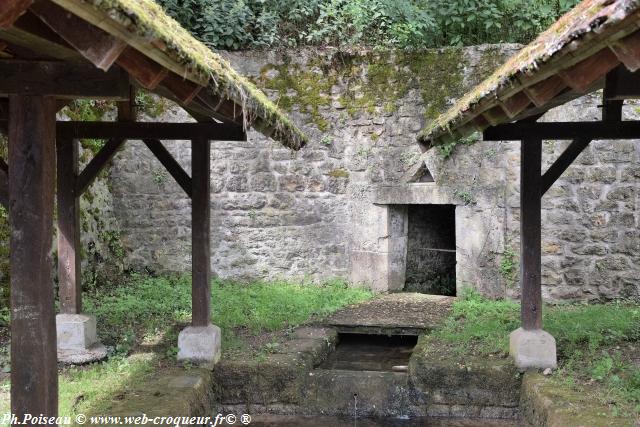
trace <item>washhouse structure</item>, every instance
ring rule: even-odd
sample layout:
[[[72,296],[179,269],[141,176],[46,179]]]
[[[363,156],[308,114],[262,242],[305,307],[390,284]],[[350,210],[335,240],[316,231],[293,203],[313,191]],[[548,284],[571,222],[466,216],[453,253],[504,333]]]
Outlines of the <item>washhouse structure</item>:
[[[543,196],[586,147],[594,140],[640,139],[640,121],[623,119],[622,112],[626,100],[640,98],[640,75],[636,72],[640,67],[640,2],[632,0],[585,0],[510,59],[483,82],[465,95],[448,111],[435,120],[420,133],[419,141],[425,147],[453,143],[476,132],[482,132],[484,140],[521,141],[520,172],[520,228],[521,232],[520,271],[522,327],[510,335],[510,351],[518,367],[556,367],[555,339],[542,329],[541,256],[541,201]],[[602,115],[599,121],[546,122],[539,120],[549,109],[602,88]],[[564,151],[546,171],[542,171],[542,140],[572,140]]]
[[[80,257],[79,197],[128,139],[142,140],[191,199],[192,241],[192,325],[179,333],[179,359],[216,362],[220,352],[220,329],[210,323],[210,156],[211,140],[245,141],[247,128],[253,127],[293,149],[300,149],[306,138],[260,91],[233,70],[229,64],[192,37],[152,1],[10,0],[0,2],[0,122],[9,139],[9,159],[1,161],[0,198],[8,210],[11,228],[10,256],[11,296],[11,410],[20,420],[25,414],[56,415],[58,410],[58,360],[85,361],[101,357],[105,351],[96,340],[96,318],[82,312]],[[182,123],[136,122],[134,89],[138,86],[175,101],[193,116]],[[78,97],[118,101],[118,120],[109,122],[56,122],[56,112]],[[57,197],[59,297],[61,314],[55,316],[51,258],[52,227],[56,192]],[[191,175],[187,174],[165,148],[160,139],[191,141]],[[78,168],[78,138],[106,139],[105,145],[81,172]]]

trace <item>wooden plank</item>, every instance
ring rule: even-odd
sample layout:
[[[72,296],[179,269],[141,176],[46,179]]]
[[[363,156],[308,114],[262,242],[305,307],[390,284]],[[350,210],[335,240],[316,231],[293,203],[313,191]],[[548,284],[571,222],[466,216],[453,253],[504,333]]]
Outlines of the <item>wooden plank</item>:
[[[9,217],[11,229],[10,251],[11,321],[11,412],[22,420],[25,414],[56,416],[58,409],[58,383],[54,297],[51,266],[51,248],[54,200],[55,164],[55,100],[40,96],[10,96],[9,150]]]
[[[140,85],[146,89],[151,90],[155,89],[168,74],[168,70],[145,56],[141,53],[131,47],[127,47],[121,54],[117,60],[117,64],[127,71]]]
[[[101,149],[91,160],[85,167],[76,180],[76,188],[75,190],[78,197],[91,185],[97,176],[107,163],[112,159],[124,142],[124,139],[120,138],[113,139],[109,139]],[[69,140],[69,137],[59,137],[59,139]]]
[[[521,295],[521,315],[522,327],[527,330],[541,329],[542,325],[541,267],[541,166],[542,140],[537,138],[526,138],[521,141],[521,187],[520,194],[521,240],[521,260],[520,273]]]
[[[159,139],[143,139],[144,143],[171,175],[190,198],[192,196],[192,180],[189,176],[162,143]]]
[[[567,86],[563,80],[558,76],[554,75],[538,83],[524,89],[525,93],[537,107],[542,107],[557,95],[563,91]]]
[[[141,122],[58,122],[57,127],[58,135],[79,139],[88,138],[109,139],[113,138],[126,139],[150,139],[183,140],[197,139],[198,137],[228,141],[246,141],[246,135],[241,126],[211,122],[203,123],[165,123]]]
[[[506,112],[498,105],[482,113],[482,116],[492,125],[494,125],[508,121],[508,116]]]
[[[175,95],[181,105],[186,105],[192,102],[203,87],[198,85],[175,74],[170,72],[162,82],[162,86],[164,87]]]
[[[38,2],[31,7],[31,11],[63,39],[72,46],[84,57],[97,67],[103,70],[108,70],[127,46],[126,42],[107,33],[50,2]]]
[[[621,62],[625,65],[625,67],[631,71],[635,71],[640,69],[640,31],[636,31],[636,32],[622,39],[616,41],[611,44],[610,48]]]
[[[8,202],[9,198],[8,189],[8,166],[4,160],[5,159],[0,159],[0,204],[8,210]]]
[[[0,94],[48,95],[60,98],[95,98],[121,100],[128,99],[128,92],[129,84],[127,75],[120,69],[113,69],[107,72],[100,71],[90,64],[76,64],[61,62],[12,60],[0,60]]]
[[[242,125],[243,123],[243,109],[232,101],[220,98],[205,90],[206,91],[200,91],[196,97],[196,100],[212,112],[214,117]]]
[[[509,118],[514,118],[528,108],[528,106],[532,103],[528,96],[524,92],[520,92],[507,99],[501,101],[500,105]]]
[[[545,194],[555,182],[573,162],[579,155],[590,143],[591,139],[587,138],[580,138],[572,141],[571,143],[546,171],[542,177],[542,194]]]
[[[594,82],[601,78],[618,65],[620,62],[614,53],[609,48],[604,48],[595,54],[567,69],[560,71],[558,74],[566,84],[574,90],[580,93],[585,93]]]
[[[210,322],[211,288],[210,258],[210,154],[211,142],[203,137],[192,140],[192,270],[192,326],[207,326]]]
[[[0,27],[7,28],[11,26],[20,16],[26,12],[33,2],[33,0],[3,0],[0,4]]]
[[[76,192],[76,179],[78,172],[78,142],[71,140],[63,141],[58,139],[56,143],[57,159],[57,201],[58,213],[57,217],[58,227],[57,241],[58,253],[58,273],[60,312],[66,314],[80,314],[82,309],[81,281],[80,238],[80,217],[79,196]]]
[[[527,123],[521,122],[504,124],[488,128],[484,131],[483,138],[487,141],[496,141],[519,140],[528,137],[534,137],[544,139],[548,139],[571,140],[581,138],[588,138],[593,140],[606,139],[638,139],[640,136],[640,121],[604,122],[601,121],[597,122],[545,122]]]

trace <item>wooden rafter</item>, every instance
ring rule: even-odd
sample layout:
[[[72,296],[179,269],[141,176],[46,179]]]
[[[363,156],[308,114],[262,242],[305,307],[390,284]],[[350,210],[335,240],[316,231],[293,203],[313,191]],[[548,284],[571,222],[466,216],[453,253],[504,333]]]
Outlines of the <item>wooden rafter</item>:
[[[146,89],[151,90],[155,89],[168,74],[168,70],[159,64],[156,63],[141,53],[131,47],[127,47],[118,58],[116,62],[130,74],[140,85]]]
[[[67,10],[72,10],[76,15],[106,32],[116,37],[127,41],[128,45],[136,50],[146,53],[150,59],[176,74],[182,76],[202,86],[207,86],[209,80],[194,73],[189,69],[183,65],[179,64],[168,55],[165,50],[159,49],[160,45],[150,38],[133,33],[127,28],[114,20],[104,19],[104,16],[95,8],[91,4],[74,0],[51,0],[55,3],[61,6]]]
[[[72,46],[85,58],[97,67],[103,70],[108,70],[128,45],[123,40],[116,38],[50,2],[38,2],[31,7],[31,11],[63,39]]]

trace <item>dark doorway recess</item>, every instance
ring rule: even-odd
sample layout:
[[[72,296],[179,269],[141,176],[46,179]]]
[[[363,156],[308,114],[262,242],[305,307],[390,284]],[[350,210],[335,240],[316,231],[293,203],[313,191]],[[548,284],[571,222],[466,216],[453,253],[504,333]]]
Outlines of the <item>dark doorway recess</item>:
[[[322,364],[319,368],[328,369],[370,371],[392,371],[394,367],[407,366],[413,350],[417,342],[418,336],[358,334],[340,333],[338,337],[338,343],[335,349]]]
[[[407,245],[405,291],[454,296],[456,292],[455,206],[451,205],[408,205],[408,240]]]

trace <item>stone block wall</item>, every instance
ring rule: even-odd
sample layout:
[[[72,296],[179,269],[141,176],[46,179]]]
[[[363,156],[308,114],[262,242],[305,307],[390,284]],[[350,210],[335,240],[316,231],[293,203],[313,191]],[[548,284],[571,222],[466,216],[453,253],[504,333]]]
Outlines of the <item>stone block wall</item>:
[[[415,140],[418,131],[519,47],[511,45],[411,52],[339,52],[332,50],[306,50],[291,52],[240,52],[226,55],[237,69],[251,78],[309,134],[312,143],[299,152],[292,152],[252,131],[246,143],[215,142],[212,152],[212,269],[217,276],[242,280],[270,279],[317,280],[340,277],[383,291],[403,288],[406,275],[406,250],[409,239],[408,204],[455,204],[457,288],[471,286],[488,295],[518,297],[519,205],[519,145],[513,142],[483,142],[460,146],[447,159],[435,148],[422,156],[436,182],[404,185],[402,175],[422,157]],[[543,277],[545,297],[555,301],[640,295],[637,278],[640,267],[638,231],[638,173],[640,162],[640,141],[594,142],[543,199]],[[130,142],[115,158],[110,174],[114,208],[130,266],[160,272],[190,270],[190,201],[140,142]],[[548,113],[542,120],[594,119],[599,113],[597,97],[591,95]],[[190,170],[190,143],[179,140],[166,145],[184,167]],[[559,154],[567,142],[545,142],[545,161],[547,165]],[[162,118],[168,121],[186,121],[186,114],[175,107]],[[624,114],[637,114],[631,105]]]

